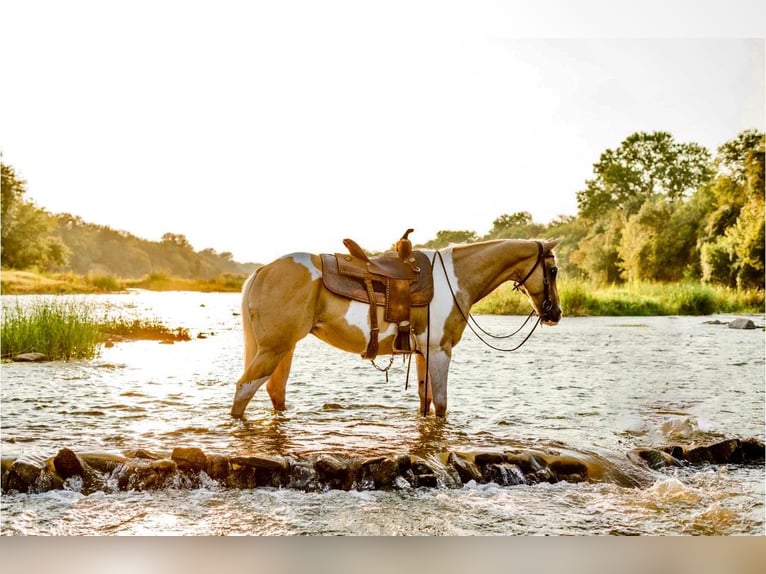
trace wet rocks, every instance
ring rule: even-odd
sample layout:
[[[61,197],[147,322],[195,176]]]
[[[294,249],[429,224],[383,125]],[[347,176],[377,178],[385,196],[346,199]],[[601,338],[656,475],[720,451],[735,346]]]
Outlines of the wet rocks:
[[[728,328],[733,329],[744,329],[748,330],[752,329],[756,329],[755,323],[750,319],[739,317],[734,319],[728,323]]]
[[[45,354],[37,352],[27,352],[18,354],[12,357],[12,361],[17,362],[43,362],[48,361],[48,357]]]
[[[708,464],[716,465],[731,464],[763,464],[765,450],[764,443],[754,438],[739,439],[739,438],[722,440],[708,445],[670,445],[653,448],[638,448],[628,453],[628,458],[635,462],[640,461],[655,470],[673,466],[692,465],[696,466]]]
[[[2,492],[40,492],[57,489],[77,490],[86,494],[98,491],[133,490],[137,491],[167,488],[197,488],[201,486],[240,489],[265,488],[289,488],[307,491],[421,488],[458,488],[467,483],[495,483],[502,486],[529,485],[544,482],[595,482],[608,481],[634,485],[633,479],[597,456],[580,453],[534,450],[485,451],[472,453],[452,451],[428,458],[405,454],[361,458],[349,455],[322,453],[300,457],[259,454],[231,456],[207,454],[197,447],[176,447],[169,456],[138,448],[121,455],[98,453],[77,453],[65,447],[54,456],[44,461],[3,457],[2,462]],[[671,445],[655,448],[635,448],[626,455],[633,468],[649,468],[657,470],[673,466],[719,464],[764,464],[764,444],[761,440],[733,438],[706,445]]]

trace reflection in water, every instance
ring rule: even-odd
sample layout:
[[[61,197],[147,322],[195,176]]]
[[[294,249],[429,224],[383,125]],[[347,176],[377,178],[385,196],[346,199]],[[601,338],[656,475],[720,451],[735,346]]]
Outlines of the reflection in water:
[[[539,330],[519,352],[503,354],[489,350],[468,333],[452,354],[447,419],[419,416],[416,386],[405,389],[406,367],[396,363],[387,380],[366,362],[308,337],[298,345],[287,390],[287,412],[274,412],[265,389],[258,390],[242,420],[230,419],[229,409],[243,361],[238,294],[140,293],[91,297],[109,313],[156,318],[168,325],[188,327],[192,341],[170,345],[142,342],[119,343],[91,362],[2,365],[2,455],[43,461],[65,447],[82,452],[119,452],[140,448],[168,455],[175,446],[198,447],[208,454],[303,456],[322,452],[343,453],[361,457],[408,453],[430,459],[449,451],[536,449],[592,454],[593,464],[608,467],[604,459],[626,477],[634,467],[625,454],[633,448],[678,441],[713,442],[725,436],[764,438],[763,331],[738,331],[706,323],[701,317],[648,317],[639,321],[604,318],[565,319],[557,328]],[[637,488],[628,481],[587,484],[542,484],[520,488],[473,484],[457,489],[307,493],[284,490],[225,491],[213,483],[194,491],[98,494],[87,496],[71,491],[2,497],[2,534],[40,533],[105,534],[167,533],[198,534],[332,533],[337,534],[562,534],[764,534],[764,468],[643,470],[649,484]],[[519,318],[485,316],[480,319],[486,329],[506,333]]]
[[[242,445],[241,453],[263,452],[285,456],[295,450],[295,444],[291,438],[289,430],[290,416],[284,413],[274,412],[264,419],[250,420],[244,418],[234,422],[231,436]]]
[[[432,417],[424,418],[420,417],[417,421],[417,431],[411,439],[406,442],[407,448],[412,454],[424,457],[449,451],[453,447],[448,440],[448,429],[450,424],[447,419]]]

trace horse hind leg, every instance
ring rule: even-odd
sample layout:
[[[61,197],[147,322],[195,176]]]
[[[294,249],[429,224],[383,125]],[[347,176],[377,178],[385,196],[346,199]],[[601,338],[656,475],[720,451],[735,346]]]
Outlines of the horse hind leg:
[[[282,411],[286,409],[285,402],[285,396],[286,386],[290,371],[295,348],[292,348],[281,360],[268,380],[266,387],[274,409],[278,411]]]
[[[237,381],[235,395],[231,410],[231,416],[235,418],[241,418],[245,409],[256,392],[262,385],[268,381],[286,355],[291,354],[291,350],[283,352],[268,352],[260,348],[255,356],[248,365],[239,380]],[[284,377],[283,386],[286,382],[286,377]]]

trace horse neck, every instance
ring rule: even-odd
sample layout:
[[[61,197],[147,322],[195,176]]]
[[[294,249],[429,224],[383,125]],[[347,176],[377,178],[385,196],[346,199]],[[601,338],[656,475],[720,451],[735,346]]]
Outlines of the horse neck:
[[[537,246],[533,241],[527,240],[506,239],[467,244],[453,248],[452,256],[455,274],[459,282],[459,289],[467,295],[471,305],[485,297],[503,283],[509,280],[520,280],[528,270],[525,262],[537,253]]]

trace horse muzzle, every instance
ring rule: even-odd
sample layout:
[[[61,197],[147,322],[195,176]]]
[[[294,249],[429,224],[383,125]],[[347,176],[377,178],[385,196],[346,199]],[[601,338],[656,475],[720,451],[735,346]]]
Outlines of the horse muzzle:
[[[562,315],[562,309],[558,306],[554,306],[547,300],[543,307],[543,312],[541,316],[541,323],[546,326],[554,326],[558,324],[560,320]]]

